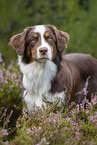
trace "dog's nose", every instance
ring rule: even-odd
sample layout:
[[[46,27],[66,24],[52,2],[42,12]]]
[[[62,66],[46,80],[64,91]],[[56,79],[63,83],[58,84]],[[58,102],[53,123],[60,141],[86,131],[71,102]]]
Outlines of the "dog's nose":
[[[49,50],[45,47],[43,47],[39,49],[39,52],[43,55],[45,55],[48,51]]]

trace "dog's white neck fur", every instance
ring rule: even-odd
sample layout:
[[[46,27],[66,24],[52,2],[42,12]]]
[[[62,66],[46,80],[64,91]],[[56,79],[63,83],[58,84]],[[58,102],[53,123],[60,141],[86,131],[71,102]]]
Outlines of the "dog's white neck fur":
[[[26,87],[26,90],[30,93],[34,95],[37,95],[38,96],[43,94],[49,91],[51,87],[51,79],[52,81],[55,76],[57,71],[57,69],[56,65],[52,62],[48,60],[49,61],[39,62],[41,63],[37,62],[33,62],[29,64],[27,64],[25,65],[22,61],[21,63],[21,59],[19,56],[19,63],[21,71],[23,74],[23,84],[25,89]]]

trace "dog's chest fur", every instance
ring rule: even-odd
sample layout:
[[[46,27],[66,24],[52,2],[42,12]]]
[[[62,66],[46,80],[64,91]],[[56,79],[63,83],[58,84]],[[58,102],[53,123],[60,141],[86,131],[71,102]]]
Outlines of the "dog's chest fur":
[[[59,93],[56,93],[53,95],[49,92],[51,88],[51,82],[56,75],[57,71],[57,67],[53,62],[49,61],[45,61],[41,63],[40,61],[40,63],[34,62],[30,64],[25,65],[21,60],[21,57],[19,57],[19,63],[21,71],[23,74],[23,85],[26,90],[25,92],[24,90],[24,98],[27,104],[29,110],[32,110],[32,107],[34,103],[39,106],[42,107],[43,102],[42,99],[43,94],[47,99],[48,101],[53,102],[56,97],[63,99],[64,97],[64,96],[63,92]]]
[[[41,63],[34,62],[30,64],[26,65],[22,63],[19,60],[20,66],[20,68],[23,74],[23,84],[27,91],[34,95],[42,95],[44,93],[48,92],[50,90],[51,86],[51,80],[55,77],[57,70],[56,65],[50,61],[42,62],[43,63],[39,62]]]

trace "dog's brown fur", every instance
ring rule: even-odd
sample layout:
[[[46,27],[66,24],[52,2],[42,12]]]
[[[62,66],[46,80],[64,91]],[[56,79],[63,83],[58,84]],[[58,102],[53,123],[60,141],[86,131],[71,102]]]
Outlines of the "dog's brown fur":
[[[97,92],[97,60],[90,55],[86,54],[79,54],[75,53],[73,54],[69,54],[64,56],[62,60],[61,65],[62,66],[59,72],[54,80],[52,84],[52,90],[50,90],[54,93],[56,90],[60,91],[64,89],[64,87],[68,95],[69,92],[71,96],[70,99],[69,103],[74,102],[79,103],[77,102],[81,102],[84,97],[83,88],[85,87],[85,83],[88,77],[90,76],[89,82],[87,92],[88,90],[87,99],[91,100],[91,94]],[[82,91],[81,95],[79,92],[81,92]],[[78,96],[77,94],[78,92]]]

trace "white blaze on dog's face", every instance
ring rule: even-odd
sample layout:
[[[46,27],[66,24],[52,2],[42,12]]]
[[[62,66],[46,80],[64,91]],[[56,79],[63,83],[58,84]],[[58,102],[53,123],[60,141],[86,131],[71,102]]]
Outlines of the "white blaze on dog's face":
[[[53,47],[55,47],[54,43],[55,45],[54,38],[54,34],[53,36],[49,34],[49,33],[46,28],[46,26],[45,28],[42,24],[41,26],[37,26],[35,27],[33,36],[35,37],[36,36],[37,38],[36,45],[35,43],[36,47],[36,59],[38,60],[45,59],[43,60],[47,59],[52,60],[53,54],[52,55],[53,51]],[[35,39],[34,37],[33,41],[34,43]],[[37,46],[38,42],[40,45]]]
[[[65,32],[58,30],[55,26],[51,25],[38,25],[33,27],[28,27],[21,33],[16,35],[11,38],[11,43],[14,47],[19,55],[21,56],[23,62],[27,64],[32,62],[35,61],[39,62],[40,61],[45,61],[49,60],[54,62],[58,62],[55,59],[59,58],[57,57],[58,53],[60,58],[61,55],[59,53],[61,53],[65,50],[67,46],[67,42],[69,41],[69,35]]]
[[[51,29],[42,25],[37,25],[39,26],[34,26],[32,30],[31,28],[30,32],[29,30],[27,35],[26,33],[26,39],[25,37],[26,45],[26,49],[24,54],[23,55],[23,59],[24,63],[26,59],[26,63],[28,60],[28,63],[30,63],[34,61],[40,62],[41,61],[45,61],[49,60],[52,61],[55,54],[56,46],[55,42],[56,40],[55,36]]]

